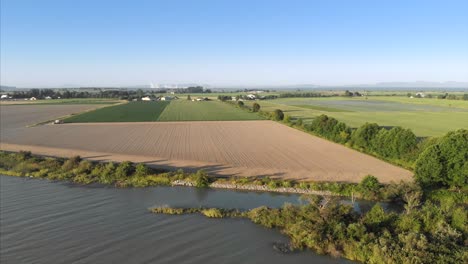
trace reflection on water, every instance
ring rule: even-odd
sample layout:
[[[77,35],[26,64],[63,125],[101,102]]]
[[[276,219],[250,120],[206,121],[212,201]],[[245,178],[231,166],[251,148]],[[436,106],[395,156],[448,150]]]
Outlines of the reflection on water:
[[[245,219],[210,219],[197,215],[172,216],[151,214],[146,208],[162,205],[194,207],[199,206],[247,209],[264,205],[274,207],[281,206],[284,202],[301,203],[298,195],[283,195],[263,193],[177,187],[168,187],[121,189],[105,187],[85,187],[42,180],[0,176],[0,263],[7,263],[254,263],[343,263],[347,261],[317,255],[309,251],[283,255],[275,251],[272,246],[276,242],[286,242],[288,239],[275,230],[266,229],[256,225]]]

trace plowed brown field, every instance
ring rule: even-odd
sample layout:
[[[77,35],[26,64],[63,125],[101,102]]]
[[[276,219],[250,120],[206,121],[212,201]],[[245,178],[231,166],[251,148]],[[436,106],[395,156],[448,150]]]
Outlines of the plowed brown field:
[[[35,123],[62,115],[78,110],[69,106],[55,106],[48,112],[43,109],[51,106],[40,106],[45,113],[35,116],[38,106],[8,106],[1,108],[1,150],[30,150],[34,153],[58,156],[80,155],[95,160],[113,160],[117,161],[128,160],[156,165],[168,168],[205,169],[211,173],[220,175],[257,176],[272,176],[323,181],[340,181],[359,182],[367,173],[376,176],[382,182],[410,180],[412,173],[406,170],[342,146],[271,121],[229,121],[138,123],[103,123],[47,125],[32,127],[24,127],[28,123]]]

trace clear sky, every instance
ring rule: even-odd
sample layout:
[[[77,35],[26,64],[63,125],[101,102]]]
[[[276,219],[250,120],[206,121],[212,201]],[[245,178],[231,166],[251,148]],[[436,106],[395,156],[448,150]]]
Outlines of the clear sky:
[[[395,0],[389,1],[329,0],[285,1],[225,0],[161,1],[119,0],[1,0],[1,84],[25,87],[74,85],[95,86],[133,85],[155,83],[201,83],[215,85],[356,84],[395,81],[468,81],[468,1]]]

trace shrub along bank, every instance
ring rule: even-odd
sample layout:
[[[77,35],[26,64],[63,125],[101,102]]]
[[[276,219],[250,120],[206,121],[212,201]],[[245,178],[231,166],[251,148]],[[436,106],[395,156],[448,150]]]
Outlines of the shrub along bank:
[[[308,205],[297,205],[285,204],[282,208],[274,209],[263,206],[247,211],[241,212],[237,210],[216,208],[179,208],[161,207],[149,209],[154,213],[177,214],[200,213],[211,218],[240,217],[249,219],[253,222],[268,228],[276,228],[290,237],[290,245],[291,249],[309,248],[320,254],[327,254],[367,263],[468,263],[468,252],[466,246],[468,227],[466,211],[464,207],[455,203],[451,200],[433,201],[429,200],[422,203],[418,194],[414,192],[406,202],[404,213],[387,212],[378,204],[365,214],[359,214],[354,211],[351,206],[341,204],[336,201],[324,200],[316,196],[310,197]]]

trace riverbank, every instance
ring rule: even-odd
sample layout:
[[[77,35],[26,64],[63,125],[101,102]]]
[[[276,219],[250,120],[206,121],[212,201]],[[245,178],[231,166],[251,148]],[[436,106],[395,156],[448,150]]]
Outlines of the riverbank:
[[[350,183],[326,182],[314,182],[274,179],[267,177],[226,177],[220,178],[211,176],[202,170],[195,172],[187,173],[182,170],[168,171],[149,167],[142,163],[135,164],[126,160],[120,163],[108,162],[96,162],[82,159],[78,156],[66,159],[33,155],[29,152],[8,152],[0,151],[0,172],[6,175],[45,178],[53,180],[65,180],[80,184],[100,183],[113,185],[117,187],[142,187],[164,185],[203,187],[251,191],[304,194],[334,196],[345,196],[369,200],[401,201],[405,193],[415,188],[413,184],[405,183],[382,185],[374,176],[366,176],[360,184]]]

